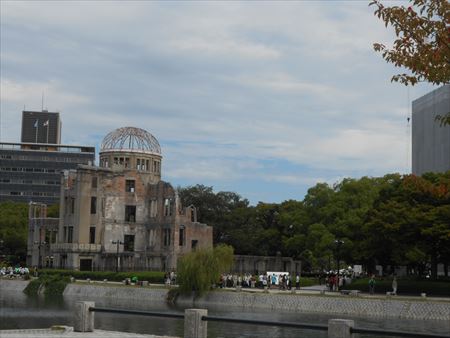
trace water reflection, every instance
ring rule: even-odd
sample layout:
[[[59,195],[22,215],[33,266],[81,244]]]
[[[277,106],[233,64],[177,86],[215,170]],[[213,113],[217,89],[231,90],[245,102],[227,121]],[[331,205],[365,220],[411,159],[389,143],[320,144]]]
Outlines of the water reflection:
[[[19,292],[11,292],[0,297],[0,328],[5,329],[32,328],[47,328],[53,325],[66,325],[73,326],[73,310],[75,302],[79,300],[87,300],[76,297],[68,297],[50,300],[42,297],[29,297]],[[95,318],[96,328],[107,330],[123,331],[161,335],[183,336],[183,321],[178,319],[116,314],[96,313]],[[327,337],[327,332],[276,327],[214,322],[208,322],[208,338],[257,337],[265,338],[270,337],[289,338],[298,337],[323,338]],[[260,309],[256,312],[239,308],[228,308],[224,306],[212,306],[208,309],[210,315],[233,317],[237,318],[326,324],[329,318],[336,318],[336,315],[330,315],[303,313],[265,311]],[[380,318],[352,317],[355,321],[355,325],[360,327],[444,334],[450,333],[450,323],[445,321],[435,321],[384,319]],[[91,298],[97,306],[163,312],[183,312],[183,308],[168,305],[164,303],[141,300],[132,300],[108,298]],[[360,335],[359,337],[369,337],[374,338],[374,335]],[[351,318],[348,316],[338,316],[342,318]]]

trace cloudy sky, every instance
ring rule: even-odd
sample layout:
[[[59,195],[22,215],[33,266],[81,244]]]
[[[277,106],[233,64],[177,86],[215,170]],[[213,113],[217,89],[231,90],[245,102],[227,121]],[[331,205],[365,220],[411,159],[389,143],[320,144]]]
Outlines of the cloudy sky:
[[[396,69],[372,50],[372,42],[392,43],[393,35],[374,15],[367,1],[352,1],[220,2],[80,1],[1,1],[1,141],[19,142],[22,109],[40,110],[43,91],[45,99],[44,108],[60,112],[63,123],[62,144],[98,145],[108,132],[123,126],[136,126],[151,132],[160,142],[163,154],[163,179],[182,186],[199,183],[214,186],[215,190],[235,191],[252,202],[279,202],[289,199],[302,200],[308,188],[319,182],[333,183],[345,177],[379,176],[393,172],[406,173],[410,171],[409,129],[407,123],[412,101],[434,88],[424,84],[410,88],[389,81]]]

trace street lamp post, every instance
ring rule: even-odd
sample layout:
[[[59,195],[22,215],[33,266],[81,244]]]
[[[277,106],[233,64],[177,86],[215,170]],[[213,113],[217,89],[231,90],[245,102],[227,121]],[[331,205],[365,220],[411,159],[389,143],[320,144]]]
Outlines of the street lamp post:
[[[339,239],[336,239],[335,241],[336,247],[336,251],[337,269],[337,279],[336,290],[339,291],[339,282],[340,278],[339,274],[340,260],[340,249],[342,245],[343,243],[344,245],[344,241]]]
[[[122,241],[118,240],[114,241],[112,241],[112,244],[116,244],[117,245],[116,254],[116,274],[119,270],[119,246],[125,244]]]
[[[40,269],[42,268],[42,264],[43,258],[41,254],[41,247],[47,243],[44,241],[35,241],[34,244],[38,246],[38,268]]]

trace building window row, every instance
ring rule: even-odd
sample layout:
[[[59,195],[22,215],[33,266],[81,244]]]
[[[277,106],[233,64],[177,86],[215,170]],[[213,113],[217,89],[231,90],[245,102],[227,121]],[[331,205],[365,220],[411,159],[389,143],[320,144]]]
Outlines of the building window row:
[[[174,205],[174,200],[170,198],[165,198],[163,202],[163,216],[168,217],[173,215]],[[158,214],[158,200],[155,199],[150,201],[150,217],[152,218],[156,218]]]
[[[0,157],[1,159],[14,160],[28,161],[47,162],[63,162],[67,163],[68,162],[79,163],[84,160],[77,157],[59,157],[39,156],[35,156],[13,155],[1,155]]]
[[[0,191],[0,195],[13,196],[25,196],[30,197],[34,196],[45,197],[54,197],[59,195],[56,193],[48,192],[44,192],[18,191],[2,191],[1,193]]]
[[[48,180],[32,180],[26,179],[28,180],[22,179],[14,179],[4,178],[0,180],[1,183],[22,184],[24,184],[31,185],[29,184],[36,185],[59,185],[60,183],[60,181]]]
[[[53,173],[58,172],[58,173],[60,172],[54,169],[42,168],[33,168],[13,167],[2,167],[1,166],[0,171],[11,172],[23,172],[46,173]]]
[[[157,173],[161,173],[161,161],[152,160],[141,158],[136,158],[136,165],[135,169],[140,171],[144,171]],[[116,165],[121,166],[125,168],[132,168],[131,162],[129,157],[113,157],[113,164]],[[108,158],[102,158],[100,161],[100,167],[109,168],[109,163]]]

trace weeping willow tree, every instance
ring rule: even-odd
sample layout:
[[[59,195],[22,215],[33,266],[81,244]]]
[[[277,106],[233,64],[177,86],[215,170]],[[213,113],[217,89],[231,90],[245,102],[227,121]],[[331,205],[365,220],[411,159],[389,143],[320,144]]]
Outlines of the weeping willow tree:
[[[226,245],[219,245],[211,249],[201,249],[188,254],[179,259],[178,264],[178,269],[177,278],[179,285],[179,291],[182,293],[189,293],[193,291],[198,295],[200,295],[211,289],[211,286],[219,281],[220,275],[222,273],[227,272],[231,269],[233,262],[233,247]]]

